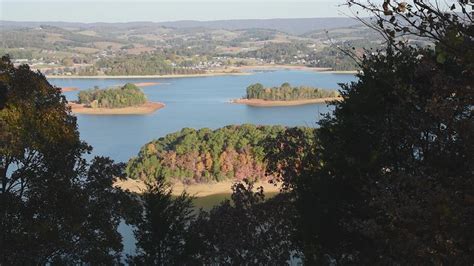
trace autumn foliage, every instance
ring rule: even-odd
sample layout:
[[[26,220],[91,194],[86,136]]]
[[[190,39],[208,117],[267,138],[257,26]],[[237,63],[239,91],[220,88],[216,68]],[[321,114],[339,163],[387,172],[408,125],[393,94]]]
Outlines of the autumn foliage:
[[[242,180],[246,178],[254,180],[265,178],[265,143],[270,142],[279,135],[287,130],[284,126],[265,126],[243,125],[241,126],[227,126],[213,131],[207,128],[198,130],[186,128],[144,145],[137,157],[131,159],[128,164],[127,171],[128,176],[135,179],[149,180],[159,176],[163,177],[168,181],[176,180],[188,183],[202,183],[229,179]],[[301,130],[310,134],[313,130],[306,128],[301,128]]]

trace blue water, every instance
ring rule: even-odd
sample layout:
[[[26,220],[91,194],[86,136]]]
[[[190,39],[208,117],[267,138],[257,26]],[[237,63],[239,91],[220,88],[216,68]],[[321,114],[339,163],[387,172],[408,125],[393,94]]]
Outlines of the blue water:
[[[279,124],[289,126],[315,126],[322,114],[329,112],[328,107],[324,104],[283,107],[252,107],[244,105],[230,104],[228,100],[243,97],[247,86],[253,83],[259,82],[266,86],[276,86],[286,82],[296,85],[305,85],[329,89],[339,89],[338,83],[345,83],[355,80],[354,75],[349,75],[295,71],[276,71],[272,72],[256,72],[251,75],[239,76],[224,76],[168,79],[50,79],[52,84],[62,87],[76,87],[82,90],[98,86],[102,88],[128,83],[151,82],[158,82],[162,84],[142,88],[150,101],[156,101],[165,103],[166,107],[148,115],[129,115],[111,116],[89,115],[77,115],[81,138],[94,147],[93,155],[107,156],[117,161],[127,162],[131,156],[136,156],[141,146],[150,141],[186,127],[197,128],[208,127],[213,129],[227,125],[249,123],[263,125]],[[64,93],[68,100],[77,100],[77,91]]]
[[[266,86],[276,86],[286,82],[296,85],[304,85],[336,90],[339,88],[338,83],[345,83],[355,80],[354,75],[349,75],[295,71],[277,71],[273,72],[256,72],[252,75],[242,76],[225,76],[170,79],[50,79],[52,84],[62,87],[76,87],[82,90],[98,86],[102,88],[128,83],[151,82],[158,82],[162,84],[142,88],[150,101],[156,101],[165,103],[166,107],[148,115],[125,115],[117,116],[77,115],[81,138],[94,147],[93,155],[107,156],[117,161],[127,162],[131,156],[136,156],[141,146],[150,141],[186,127],[199,128],[205,127],[216,128],[232,124],[250,123],[264,125],[309,126],[314,127],[322,114],[328,113],[330,109],[324,104],[284,107],[252,107],[244,105],[230,104],[228,100],[243,97],[247,86],[253,83],[259,82]],[[123,237],[124,254],[134,254],[135,248],[135,241],[131,226],[121,223],[119,229]],[[64,93],[68,100],[77,100],[77,91]]]

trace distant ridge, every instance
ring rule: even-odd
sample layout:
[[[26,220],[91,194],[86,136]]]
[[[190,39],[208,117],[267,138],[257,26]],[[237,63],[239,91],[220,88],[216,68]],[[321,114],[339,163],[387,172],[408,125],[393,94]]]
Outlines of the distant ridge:
[[[96,23],[62,22],[27,22],[5,21],[0,21],[0,27],[37,27],[41,25],[48,25],[58,27],[76,27],[81,28],[104,27],[130,28],[159,26],[183,29],[186,28],[200,28],[219,29],[234,30],[258,28],[263,29],[275,30],[298,35],[317,30],[331,29],[352,26],[360,23],[352,18],[334,18],[316,18],[260,19],[227,20],[205,21],[199,21],[189,20],[165,22],[141,22],[109,23],[100,22]]]
[[[223,29],[234,30],[254,28],[267,29],[276,30],[292,34],[303,34],[307,32],[317,30],[338,28],[352,26],[358,24],[358,21],[350,18],[299,18],[295,19],[257,19],[235,20],[202,21],[187,21],[165,22],[159,24],[169,27],[182,28],[200,27],[216,29]]]

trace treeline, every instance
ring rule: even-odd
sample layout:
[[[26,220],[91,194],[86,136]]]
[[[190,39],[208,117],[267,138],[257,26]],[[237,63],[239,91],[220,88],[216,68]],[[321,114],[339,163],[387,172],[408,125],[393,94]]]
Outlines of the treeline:
[[[267,62],[274,62],[282,64],[288,64],[292,63],[295,59],[295,57],[301,56],[302,57],[305,55],[310,53],[311,51],[305,43],[297,42],[299,43],[268,43],[263,47],[257,50],[239,53],[239,57],[246,58],[258,58],[263,60]]]
[[[327,47],[319,51],[309,55],[310,63],[307,65],[310,67],[327,68],[337,71],[352,71],[359,68],[356,62],[349,56],[345,53],[339,49],[334,47]],[[345,46],[349,48],[351,47],[361,47],[359,46],[346,44]],[[358,52],[361,48],[356,48]]]
[[[263,141],[285,131],[285,126],[258,126],[246,124],[239,126],[228,126],[214,130],[206,128],[197,130],[189,128],[185,128],[180,131],[151,142],[143,146],[138,156],[130,160],[126,170],[129,177],[136,179],[152,180],[159,175],[167,181],[178,180],[187,183],[200,183],[233,179],[241,180],[245,178],[260,179],[265,177],[265,164],[264,160],[265,150]],[[311,135],[313,130],[309,128],[301,128],[306,134]]]
[[[262,48],[252,51],[241,53],[238,55],[243,58],[256,58],[261,59],[268,63],[287,64],[302,64],[311,67],[331,68],[332,69],[338,71],[354,70],[359,68],[352,58],[339,49],[331,47],[326,47],[321,50],[312,48],[310,44],[302,42],[297,43],[273,43],[267,44]],[[358,43],[346,42],[344,45],[348,47],[356,47],[360,50],[361,45]]]
[[[101,59],[96,63],[96,67],[102,71],[107,75],[159,75],[182,74],[202,74],[206,72],[203,70],[184,67],[176,65],[162,56],[157,54],[150,54],[144,53],[139,55],[130,55],[112,58],[107,58]]]
[[[315,99],[332,97],[336,97],[340,94],[336,91],[332,90],[328,90],[303,86],[296,87],[292,87],[289,83],[283,83],[280,87],[276,87],[266,88],[260,83],[256,83],[251,85],[247,87],[246,92],[246,98],[249,99],[276,100],[292,100]]]
[[[78,103],[88,105],[93,108],[120,108],[140,105],[146,103],[147,99],[145,95],[142,90],[135,85],[130,83],[128,83],[123,86],[118,88],[100,89],[96,87],[90,90],[80,91],[78,94]]]

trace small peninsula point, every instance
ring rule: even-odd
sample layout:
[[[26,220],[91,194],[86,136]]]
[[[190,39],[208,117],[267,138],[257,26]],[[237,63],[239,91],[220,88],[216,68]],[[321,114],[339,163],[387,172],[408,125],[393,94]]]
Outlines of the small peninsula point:
[[[165,107],[165,104],[158,102],[147,102],[141,105],[128,107],[118,108],[94,108],[88,107],[83,104],[81,104],[74,102],[69,102],[69,106],[71,107],[71,111],[76,114],[101,115],[140,115],[149,114],[154,112],[160,109]]]
[[[161,84],[162,83],[156,82],[140,82],[138,83],[134,83],[135,86],[140,87],[146,87],[153,86]]]
[[[61,92],[68,92],[80,90],[78,88],[74,87],[62,87],[61,90]]]
[[[259,107],[263,107],[286,106],[292,106],[312,104],[318,104],[325,103],[333,101],[338,101],[342,100],[342,97],[327,97],[325,98],[312,99],[294,100],[289,100],[285,101],[279,100],[273,100],[251,99],[235,99],[231,100],[231,103],[238,104],[243,104],[251,106]]]

